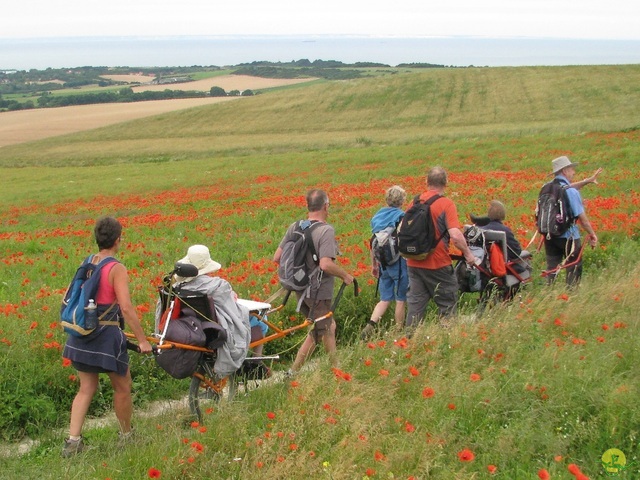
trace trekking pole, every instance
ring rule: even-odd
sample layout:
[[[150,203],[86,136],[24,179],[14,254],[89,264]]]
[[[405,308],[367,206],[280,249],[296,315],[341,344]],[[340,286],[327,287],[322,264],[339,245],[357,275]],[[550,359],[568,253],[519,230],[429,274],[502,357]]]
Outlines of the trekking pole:
[[[337,294],[331,307],[331,311],[334,313],[342,296],[344,291],[347,284],[343,282]],[[357,297],[359,294],[358,284],[356,279],[354,277],[353,281],[354,289],[354,297]]]

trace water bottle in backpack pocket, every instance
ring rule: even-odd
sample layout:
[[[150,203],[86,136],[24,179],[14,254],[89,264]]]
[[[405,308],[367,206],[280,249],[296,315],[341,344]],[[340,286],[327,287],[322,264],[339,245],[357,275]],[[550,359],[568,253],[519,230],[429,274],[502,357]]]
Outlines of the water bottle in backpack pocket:
[[[99,285],[102,268],[108,264],[118,262],[114,257],[108,257],[96,264],[91,263],[94,255],[90,255],[77,270],[66,292],[62,302],[60,314],[61,324],[65,332],[76,337],[82,337],[91,334],[99,324],[101,319],[98,315],[98,306],[94,303]],[[102,315],[106,316],[110,311],[112,316],[118,311],[113,309],[116,305],[115,301]],[[92,301],[94,306],[89,306]]]

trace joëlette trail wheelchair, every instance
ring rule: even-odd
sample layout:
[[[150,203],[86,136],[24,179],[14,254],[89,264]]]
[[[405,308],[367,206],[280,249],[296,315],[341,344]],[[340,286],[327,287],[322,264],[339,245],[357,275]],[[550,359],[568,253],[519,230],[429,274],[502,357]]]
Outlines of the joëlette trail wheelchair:
[[[509,249],[505,232],[501,231],[484,229],[475,225],[465,225],[463,233],[469,247],[478,261],[477,265],[471,267],[467,266],[463,258],[458,255],[452,255],[452,259],[456,260],[455,270],[458,281],[460,292],[480,292],[479,300],[480,312],[490,305],[510,301],[522,287],[532,281],[532,256],[526,249],[516,255],[514,251],[509,256]]]
[[[282,289],[269,299],[274,300],[284,295],[282,303],[272,308],[271,303],[240,299],[236,301],[250,311],[251,339],[246,357],[239,368],[233,374],[219,375],[215,367],[219,352],[227,340],[227,332],[218,322],[215,306],[207,295],[193,293],[184,288],[185,283],[175,283],[175,277],[189,278],[197,276],[197,270],[193,265],[177,263],[172,271],[163,278],[162,285],[158,288],[159,296],[154,333],[146,338],[153,344],[156,362],[174,378],[191,378],[189,389],[188,404],[191,413],[203,422],[204,417],[226,393],[229,400],[235,396],[239,383],[266,378],[270,373],[264,362],[279,359],[278,355],[262,356],[261,351],[264,344],[290,335],[332,315],[346,286],[342,285],[333,303],[332,311],[320,318],[305,318],[283,329],[268,319],[271,315],[283,309],[291,293]],[[137,346],[129,342],[129,348],[137,351]],[[133,334],[126,334],[129,338],[133,338]],[[356,294],[358,285],[354,285]]]

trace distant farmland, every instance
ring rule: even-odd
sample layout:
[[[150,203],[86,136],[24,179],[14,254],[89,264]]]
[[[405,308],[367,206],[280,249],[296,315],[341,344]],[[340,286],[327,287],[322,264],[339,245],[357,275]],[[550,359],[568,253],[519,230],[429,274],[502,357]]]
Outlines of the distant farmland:
[[[197,98],[149,101],[132,103],[117,103],[74,106],[59,108],[24,110],[0,113],[0,147],[22,143],[96,128],[154,115],[241,98],[241,97]],[[194,90],[209,91],[212,86],[219,86],[227,91],[252,89],[256,90],[290,85],[309,81],[314,79],[273,79],[245,76],[225,75],[192,82],[170,84],[137,86],[132,89],[137,92],[152,90],[161,91],[166,89],[177,90]],[[134,75],[119,75],[117,80],[122,81],[140,82],[142,77]]]

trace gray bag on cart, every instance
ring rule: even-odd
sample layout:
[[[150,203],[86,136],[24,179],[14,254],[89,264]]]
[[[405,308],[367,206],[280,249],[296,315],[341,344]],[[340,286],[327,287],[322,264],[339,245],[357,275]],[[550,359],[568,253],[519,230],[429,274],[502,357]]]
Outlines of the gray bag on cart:
[[[155,358],[158,365],[174,378],[179,379],[190,377],[196,371],[202,352],[178,348],[160,349]],[[166,340],[182,344],[204,347],[207,340],[205,332],[201,324],[200,320],[192,316],[182,316],[178,318],[170,321],[165,338]]]

